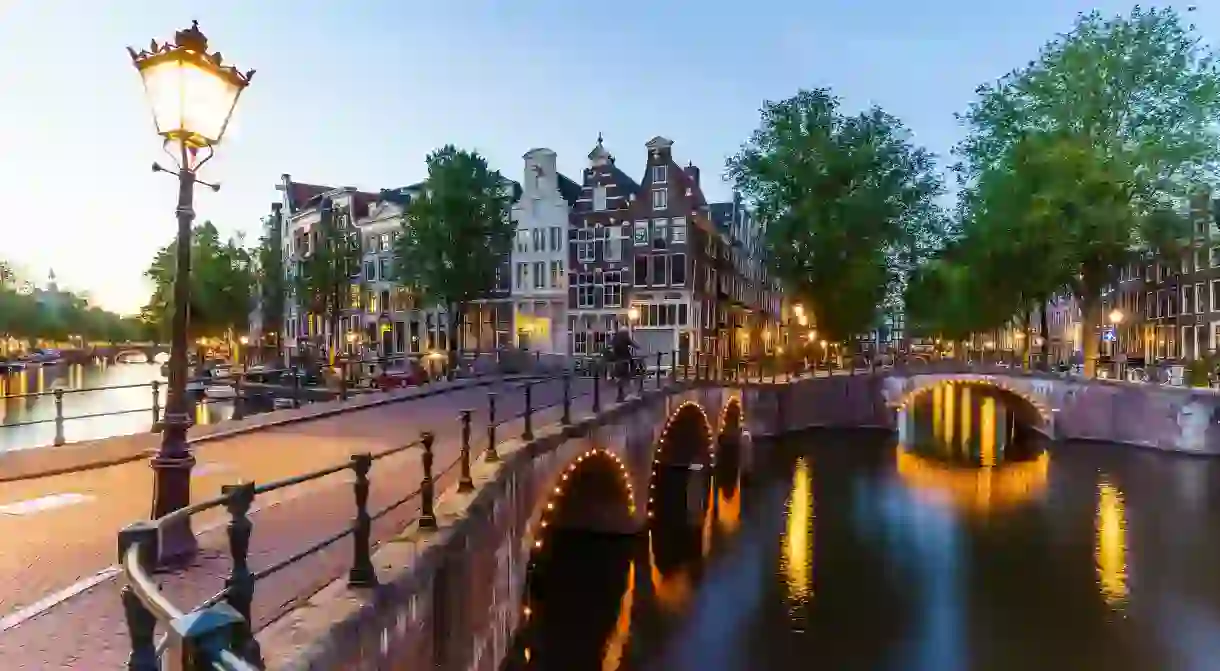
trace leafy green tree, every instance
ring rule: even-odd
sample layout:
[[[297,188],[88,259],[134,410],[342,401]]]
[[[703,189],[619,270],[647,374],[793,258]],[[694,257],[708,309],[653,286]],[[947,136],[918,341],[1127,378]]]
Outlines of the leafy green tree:
[[[944,188],[929,153],[912,145],[910,134],[897,119],[876,108],[852,116],[842,113],[839,99],[826,89],[803,90],[787,100],[764,103],[760,128],[727,164],[728,177],[755,207],[766,228],[765,245],[776,275],[813,313],[818,331],[832,341],[846,340],[874,325],[878,308],[912,268],[916,260],[927,254],[930,240],[941,235],[933,229],[942,224],[934,201]]]
[[[191,245],[191,293],[189,307],[189,338],[224,337],[247,328],[255,281],[251,256],[238,239],[221,241],[218,231],[211,222],[205,222],[192,230]],[[176,239],[159,250],[145,274],[153,283],[153,292],[143,312],[149,322],[156,324],[162,337],[168,336],[173,314],[173,284],[176,272]]]
[[[1136,8],[1129,15],[1107,18],[1096,12],[1080,15],[1073,30],[1047,44],[1034,62],[978,89],[980,97],[962,117],[969,135],[957,148],[959,173],[967,188],[996,189],[1015,185],[1028,210],[1003,219],[1026,242],[1048,234],[1056,253],[1040,256],[1028,244],[1023,252],[1036,263],[1013,272],[1036,271],[1040,279],[1062,278],[1081,306],[1086,374],[1094,375],[1098,346],[1098,328],[1102,320],[1100,294],[1123,264],[1168,247],[1183,233],[1184,222],[1178,215],[1191,189],[1214,172],[1220,155],[1220,67],[1174,10]]]
[[[277,210],[264,223],[265,233],[260,239],[255,256],[255,271],[258,288],[259,300],[263,317],[263,333],[276,334],[276,345],[281,332],[287,295],[290,288],[286,284],[283,251],[280,243],[282,231],[282,214]]]
[[[7,273],[0,281],[0,337],[60,342],[72,335],[78,335],[87,340],[102,340],[116,342],[140,339],[140,333],[123,317],[90,304],[87,296],[61,290],[57,293],[18,290],[15,285],[17,278],[10,265],[0,261],[0,272]]]
[[[418,195],[407,205],[402,232],[395,243],[395,272],[400,282],[426,303],[445,306],[448,312],[448,342],[451,353],[450,362],[457,362],[457,335],[469,302],[486,296],[495,286],[499,269],[510,251],[515,229],[510,217],[514,194],[509,181],[490,168],[485,158],[475,151],[460,150],[452,145],[447,145],[427,155],[427,177]]]
[[[330,338],[326,346],[332,358],[341,348],[340,321],[343,311],[352,307],[352,285],[359,285],[362,255],[359,235],[347,209],[336,210],[327,198],[322,204],[319,223],[311,230],[306,254],[299,262],[292,289],[300,305],[312,315],[320,315],[330,326]]]

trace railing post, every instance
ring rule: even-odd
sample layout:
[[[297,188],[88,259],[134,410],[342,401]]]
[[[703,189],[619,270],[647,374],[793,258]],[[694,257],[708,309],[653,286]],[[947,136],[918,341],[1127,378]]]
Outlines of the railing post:
[[[301,408],[301,378],[300,371],[294,370],[293,373],[293,408]]]
[[[64,425],[63,398],[64,394],[63,389],[54,389],[55,417],[54,423],[55,429],[54,446],[61,446],[65,444]]]
[[[356,477],[353,487],[356,509],[356,514],[353,523],[353,562],[349,571],[348,586],[359,588],[375,586],[378,582],[376,573],[371,561],[371,517],[368,511],[368,504],[370,485],[368,475],[372,465],[372,456],[368,453],[351,455],[351,465]]]
[[[641,366],[644,369],[637,378],[637,392],[640,397],[643,396],[645,385],[645,378],[647,373],[646,366],[647,366],[645,357],[641,356],[639,359]]]
[[[658,391],[662,385],[662,352],[656,352],[656,370],[655,374],[656,378],[655,383],[655,387]]]
[[[243,374],[239,373],[235,379],[234,388],[235,394],[233,404],[234,402],[232,420],[241,420],[244,416],[243,386],[242,383]]]
[[[522,441],[530,441],[534,439],[532,416],[533,411],[532,392],[533,382],[527,381],[524,385],[524,426],[522,436]]]
[[[420,489],[421,493],[421,512],[418,524],[419,528],[433,530],[437,528],[437,522],[434,510],[434,486],[432,474],[433,460],[433,444],[435,436],[432,432],[426,431],[421,434],[423,449],[422,461],[423,475]]]
[[[678,381],[678,369],[679,363],[677,351],[670,351],[671,369],[671,381],[675,383]]]
[[[471,472],[470,448],[473,410],[465,409],[460,412],[461,430],[461,436],[460,477],[458,491],[464,493],[473,491],[474,487]]]
[[[496,393],[488,392],[488,404],[487,437],[488,444],[486,448],[484,458],[487,463],[497,463],[500,459],[496,446],[497,439],[496,432]]]
[[[129,637],[130,651],[126,668],[130,671],[160,671],[161,667],[156,650],[155,635],[156,617],[141,601],[131,584],[124,584],[120,595]],[[146,521],[133,524],[121,530],[118,536],[118,553],[120,565],[132,545],[138,545],[140,552],[140,566],[145,570],[151,570],[159,553],[158,548],[159,531],[154,523]]]
[[[155,380],[151,383],[152,401],[152,424],[155,429],[160,420],[160,401],[159,397],[160,389],[160,381]]]
[[[226,497],[225,506],[230,516],[226,529],[231,555],[231,571],[225,582],[227,590],[225,598],[228,604],[242,616],[243,620],[233,631],[233,648],[242,658],[252,663],[262,665],[261,649],[252,631],[251,609],[255,587],[255,579],[248,566],[249,547],[253,526],[248,514],[255,496],[255,484],[251,482],[242,482],[234,485],[222,485],[221,494]]]
[[[570,373],[565,372],[562,379],[563,387],[563,399],[561,423],[566,426],[571,424],[571,378]]]
[[[601,410],[601,383],[603,376],[602,364],[598,361],[594,361],[592,365],[593,367],[593,374],[592,378],[594,383],[593,392],[592,410],[594,414],[599,414]]]
[[[339,377],[339,398],[342,402],[348,400],[348,381],[347,377],[346,364],[343,364],[343,369]]]

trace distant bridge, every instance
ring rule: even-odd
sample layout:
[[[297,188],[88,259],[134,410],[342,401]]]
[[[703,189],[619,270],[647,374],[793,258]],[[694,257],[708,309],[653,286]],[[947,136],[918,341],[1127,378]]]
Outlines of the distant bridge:
[[[125,342],[106,345],[97,345],[87,346],[81,349],[63,350],[64,357],[75,363],[82,363],[96,359],[102,359],[112,363],[122,356],[137,353],[143,354],[150,361],[154,360],[157,355],[170,353],[170,345],[166,344],[147,342]]]

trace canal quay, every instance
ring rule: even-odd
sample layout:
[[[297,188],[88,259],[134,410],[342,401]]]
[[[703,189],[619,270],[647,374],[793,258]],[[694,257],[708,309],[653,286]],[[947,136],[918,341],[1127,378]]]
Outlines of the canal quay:
[[[153,381],[158,383],[156,407],[165,408],[167,386],[161,372],[161,361],[130,363],[109,363],[99,360],[88,364],[63,363],[37,366],[0,375],[0,452],[53,445],[56,435],[55,419],[57,414],[54,390],[62,389],[63,430],[65,443],[146,432],[152,428],[154,421],[154,400]],[[204,400],[196,405],[194,418],[197,425],[205,425],[229,418],[234,410],[232,400]]]
[[[1020,422],[1013,395],[970,385],[941,385],[912,404],[914,430],[901,445],[889,432],[817,430],[794,434],[758,452],[760,461],[746,482],[731,457],[717,463],[711,480],[692,477],[693,496],[662,502],[647,534],[630,537],[559,531],[528,572],[522,622],[506,671],[543,670],[741,671],[799,669],[927,671],[1124,670],[1215,670],[1220,627],[1220,523],[1220,462],[1107,443],[1047,442]]]

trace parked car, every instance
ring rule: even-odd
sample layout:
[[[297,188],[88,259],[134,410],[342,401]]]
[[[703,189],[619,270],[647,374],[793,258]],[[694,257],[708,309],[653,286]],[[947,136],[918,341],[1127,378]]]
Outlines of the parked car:
[[[395,369],[383,371],[374,378],[374,384],[382,391],[420,385],[429,381],[429,376],[426,370],[417,363],[412,362],[411,367],[404,369]]]

